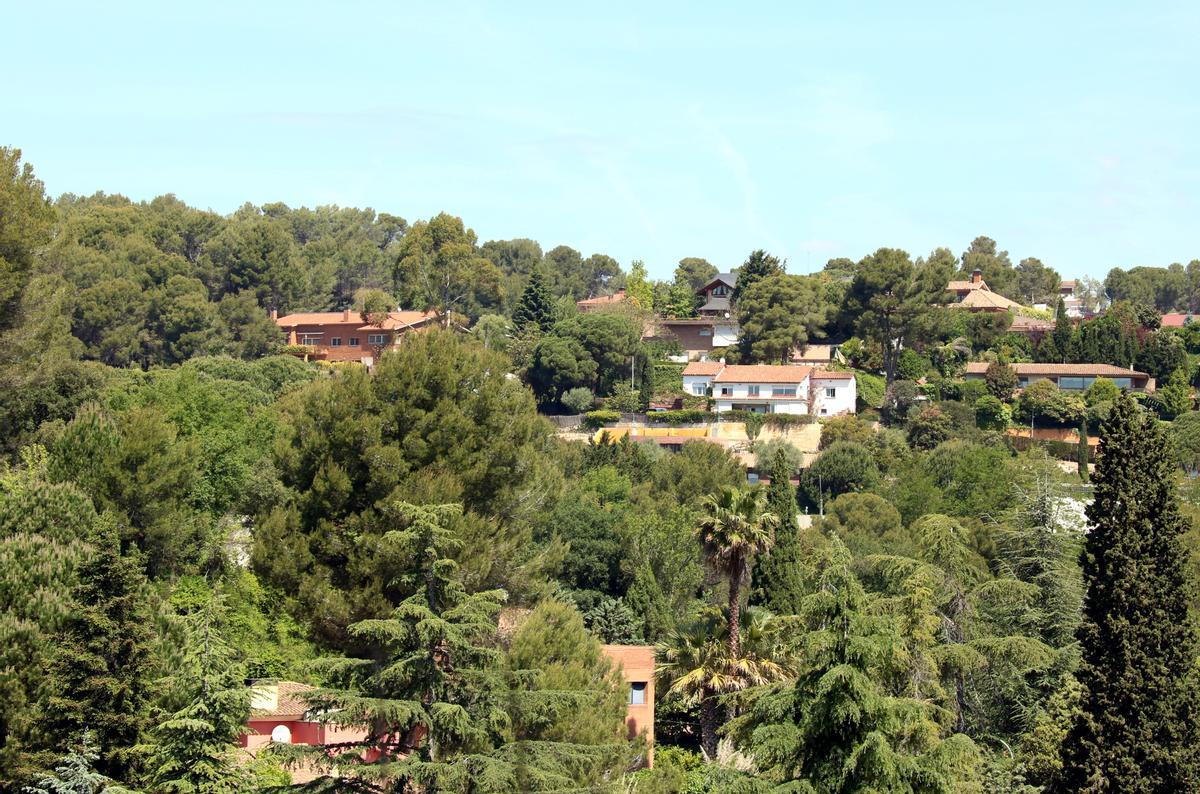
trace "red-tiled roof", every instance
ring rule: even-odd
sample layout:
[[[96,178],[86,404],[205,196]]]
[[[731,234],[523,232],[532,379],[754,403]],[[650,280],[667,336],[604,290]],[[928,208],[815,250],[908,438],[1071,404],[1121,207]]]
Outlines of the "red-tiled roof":
[[[815,370],[811,374],[814,380],[853,380],[855,376],[852,372],[843,371]]]
[[[252,718],[266,718],[301,717],[308,711],[308,705],[303,696],[314,689],[312,686],[292,681],[279,681],[277,682],[257,682],[251,686],[251,696]]]
[[[1194,323],[1196,315],[1181,313],[1170,313],[1162,315],[1161,324],[1164,327],[1184,327],[1188,322],[1190,317]]]
[[[946,291],[950,292],[954,292],[980,290],[991,290],[983,281],[976,282],[969,280],[953,280],[947,283]]]
[[[582,307],[589,307],[620,303],[625,299],[626,293],[624,289],[620,289],[611,295],[594,297],[577,301],[576,305]]]
[[[388,318],[378,325],[364,325],[358,329],[365,332],[383,330],[394,330],[423,325],[436,317],[433,313],[414,311],[394,311],[388,313]]]
[[[971,292],[960,302],[951,305],[955,307],[985,309],[1002,309],[1019,308],[1020,304],[989,290],[976,290]]]
[[[728,365],[714,377],[714,383],[802,383],[812,371],[812,367],[802,366],[780,365]]]
[[[714,375],[718,374],[725,365],[720,362],[714,361],[698,361],[696,362],[690,362],[683,370],[682,375],[687,376],[697,376]]]
[[[1118,377],[1145,378],[1149,377],[1146,373],[1107,364],[1097,364],[1015,363],[1011,365],[1017,375],[1072,376]],[[967,374],[985,374],[989,364],[985,361],[968,363],[965,370]]]
[[[348,313],[344,312],[317,312],[289,314],[276,319],[276,323],[283,327],[287,327],[299,325],[348,324],[362,325],[362,319],[361,314],[355,310]]]
[[[1013,320],[1010,329],[1025,330],[1049,330],[1055,328],[1055,323],[1052,321],[1031,317],[1024,315],[1016,315]]]

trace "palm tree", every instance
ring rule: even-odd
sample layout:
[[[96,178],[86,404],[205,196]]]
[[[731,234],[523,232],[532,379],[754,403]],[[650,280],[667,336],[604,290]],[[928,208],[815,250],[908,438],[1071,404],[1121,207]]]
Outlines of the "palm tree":
[[[778,517],[766,510],[763,492],[758,489],[739,489],[726,487],[719,494],[706,496],[702,502],[704,513],[697,525],[695,535],[701,542],[706,560],[710,567],[727,578],[729,586],[729,658],[740,657],[741,592],[748,586],[754,556],[769,551],[774,542],[774,531],[779,522]]]
[[[741,656],[730,656],[727,639],[729,624],[727,614],[711,609],[694,621],[677,627],[657,648],[657,675],[671,693],[680,695],[687,706],[700,705],[701,748],[709,759],[717,757],[718,701],[720,696],[784,680],[794,674],[791,655],[787,645],[779,639],[780,622],[764,609],[752,607],[746,610],[742,627],[746,634],[747,642]]]

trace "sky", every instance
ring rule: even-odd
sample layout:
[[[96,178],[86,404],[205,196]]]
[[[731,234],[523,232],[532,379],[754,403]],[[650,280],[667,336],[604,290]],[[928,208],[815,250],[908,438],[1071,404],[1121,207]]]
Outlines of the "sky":
[[[668,278],[681,257],[700,256],[727,270],[759,247],[786,258],[790,272],[817,271],[831,257],[859,258],[881,246],[904,248],[915,257],[942,245],[959,254],[979,235],[993,237],[1015,262],[1034,255],[1067,277],[1102,276],[1113,266],[1160,265],[1200,258],[1200,84],[1200,3],[1017,2],[941,3],[574,3],[160,2],[149,3],[12,3],[0,49],[0,145],[20,147],[51,194],[119,193],[140,201],[171,192],[190,204],[228,214],[244,203],[367,206],[417,220],[445,211],[462,217],[482,241],[521,237],[645,263],[655,277]]]

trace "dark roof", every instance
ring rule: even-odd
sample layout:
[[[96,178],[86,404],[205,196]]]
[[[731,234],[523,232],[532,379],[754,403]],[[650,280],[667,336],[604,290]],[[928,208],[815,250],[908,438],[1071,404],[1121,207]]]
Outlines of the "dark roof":
[[[735,287],[737,282],[737,273],[718,273],[708,282],[699,289],[698,292],[705,292],[717,283],[723,283],[730,287]]]
[[[711,297],[704,305],[700,307],[698,311],[719,312],[725,312],[729,311],[731,306],[729,297]]]

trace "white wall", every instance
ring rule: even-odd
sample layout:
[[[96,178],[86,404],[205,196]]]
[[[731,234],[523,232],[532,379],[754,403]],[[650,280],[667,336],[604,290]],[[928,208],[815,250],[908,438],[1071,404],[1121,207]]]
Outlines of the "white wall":
[[[855,378],[843,379],[828,379],[814,378],[815,402],[815,411],[817,415],[832,416],[856,412],[856,382]],[[835,396],[831,398],[825,396],[827,387],[835,390]]]
[[[763,383],[759,384],[727,382],[713,384],[713,396],[716,401],[716,409],[723,412],[731,410],[734,402],[765,406],[765,410],[771,413],[804,414],[808,412],[807,404],[808,396],[808,378],[797,384],[779,384]],[[774,387],[795,388],[795,397],[773,397]],[[760,388],[757,397],[749,395],[750,385],[756,385]],[[728,395],[721,393],[726,389],[730,390]]]
[[[709,387],[714,376],[712,375],[685,375],[683,378],[683,388],[686,394],[693,396],[697,395],[697,391],[694,387],[698,385],[705,387],[705,390],[698,391],[700,395],[705,394],[707,387]]]
[[[727,347],[738,343],[739,336],[739,328],[736,324],[728,323],[715,323],[713,330],[713,347]]]
[[[776,399],[770,400],[758,400],[751,398],[726,397],[715,399],[715,411],[723,413],[733,410],[734,404],[760,406],[764,408],[765,412],[783,414],[807,414],[807,402],[799,398],[792,400]]]

